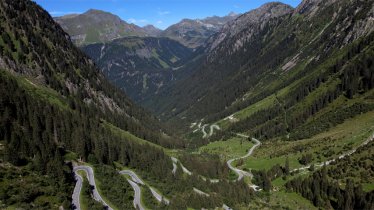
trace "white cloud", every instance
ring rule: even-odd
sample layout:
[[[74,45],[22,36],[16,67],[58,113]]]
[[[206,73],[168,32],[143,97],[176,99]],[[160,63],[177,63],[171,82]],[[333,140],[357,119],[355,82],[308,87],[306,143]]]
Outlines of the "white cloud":
[[[163,24],[163,21],[159,20],[155,23],[158,25]]]
[[[134,18],[132,18],[128,19],[129,24],[130,23],[135,23],[133,24],[138,23],[146,23],[149,21],[145,19],[140,19],[138,20]]]
[[[165,15],[167,15],[171,13],[170,11],[159,11],[158,14],[162,16]]]
[[[127,22],[132,23],[136,23],[136,19],[132,18],[131,18],[127,20],[129,21]]]
[[[49,15],[56,16],[70,14],[80,14],[83,12],[69,11],[53,11],[49,12],[51,14]]]

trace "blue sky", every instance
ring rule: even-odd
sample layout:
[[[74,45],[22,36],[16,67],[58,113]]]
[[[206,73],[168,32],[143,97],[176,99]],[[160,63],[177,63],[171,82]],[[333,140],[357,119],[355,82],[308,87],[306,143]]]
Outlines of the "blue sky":
[[[33,0],[36,2],[49,12],[53,16],[59,16],[74,13],[82,13],[90,9],[98,9],[110,12],[119,16],[124,20],[141,26],[152,24],[159,28],[164,29],[170,25],[178,22],[184,18],[192,18],[190,19],[202,18],[215,15],[222,16],[226,15],[232,11],[238,13],[243,13],[260,6],[265,3],[270,2],[270,0]],[[277,0],[295,7],[302,1],[300,0]]]

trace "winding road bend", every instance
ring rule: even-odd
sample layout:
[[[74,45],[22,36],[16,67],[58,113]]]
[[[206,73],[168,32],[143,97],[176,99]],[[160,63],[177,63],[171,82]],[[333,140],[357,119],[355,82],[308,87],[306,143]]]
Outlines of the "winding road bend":
[[[77,173],[74,173],[75,177],[76,183],[73,193],[72,197],[72,201],[74,208],[75,209],[80,210],[80,194],[82,187],[83,182],[83,178]]]
[[[176,172],[177,168],[177,166],[178,162],[179,162],[182,169],[184,173],[189,174],[187,175],[192,175],[192,172],[190,171],[182,165],[182,164],[177,158],[173,157],[171,157],[173,164],[173,174]]]
[[[133,204],[134,204],[135,209],[143,210],[146,209],[142,206],[141,201],[141,190],[138,184],[133,181],[132,181],[129,179],[127,179],[130,184],[134,190],[135,192]]]
[[[242,179],[245,176],[252,178],[253,176],[253,174],[249,172],[245,171],[242,170],[237,168],[232,165],[233,162],[240,159],[244,159],[252,155],[252,154],[257,147],[261,145],[261,142],[258,140],[254,138],[251,140],[255,142],[255,145],[251,147],[247,154],[243,156],[238,158],[234,158],[227,161],[227,164],[229,168],[235,172],[238,176],[238,181]],[[244,138],[248,138],[250,137],[242,134],[236,134],[239,136]]]
[[[141,190],[139,185],[146,185],[137,175],[136,173],[130,170],[121,170],[123,171],[118,172],[123,175],[128,175],[130,176],[132,180],[127,179],[130,184],[133,188],[135,192],[134,201],[133,200],[134,203],[135,209],[137,205],[140,209],[144,209],[144,208],[141,203]],[[163,202],[168,205],[169,205],[170,201],[169,200],[165,198],[160,194],[153,188],[149,186],[148,186],[151,191],[151,192],[155,199],[159,201],[159,202]]]
[[[75,208],[80,210],[80,208],[79,199],[83,181],[82,177],[76,172],[80,171],[84,171],[86,174],[90,185],[93,186],[93,198],[97,201],[101,202],[108,210],[113,210],[103,199],[99,193],[95,182],[93,169],[89,166],[75,166],[73,169],[75,176],[77,179],[77,181],[72,198],[73,202],[73,204],[77,207]]]

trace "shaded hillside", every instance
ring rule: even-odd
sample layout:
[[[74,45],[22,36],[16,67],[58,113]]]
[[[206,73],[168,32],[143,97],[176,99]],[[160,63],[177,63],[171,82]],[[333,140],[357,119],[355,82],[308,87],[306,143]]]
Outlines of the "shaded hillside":
[[[135,37],[121,38],[106,44],[95,44],[86,46],[82,48],[85,53],[92,58],[101,69],[104,75],[115,85],[126,92],[133,100],[138,101],[142,100],[147,95],[154,95],[158,93],[160,89],[167,85],[176,78],[177,72],[182,65],[191,59],[193,51],[182,45],[178,42],[167,38],[159,38],[147,37],[143,38]]]

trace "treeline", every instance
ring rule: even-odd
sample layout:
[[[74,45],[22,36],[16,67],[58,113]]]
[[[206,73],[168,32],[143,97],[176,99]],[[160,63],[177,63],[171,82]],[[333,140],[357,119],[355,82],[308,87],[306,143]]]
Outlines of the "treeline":
[[[369,192],[367,193],[363,191],[361,185],[354,186],[353,181],[349,179],[343,190],[337,181],[331,181],[328,176],[328,170],[324,167],[323,169],[315,172],[310,176],[305,178],[298,177],[286,183],[287,190],[293,191],[299,193],[304,197],[311,201],[315,206],[327,209],[364,209],[374,209],[374,191]]]
[[[226,163],[221,161],[218,155],[210,155],[206,154],[202,155],[196,155],[186,154],[184,152],[182,156],[180,156],[180,160],[183,164],[186,167],[194,173],[196,173],[204,176],[208,178],[217,179],[226,179],[228,178],[229,170]]]

